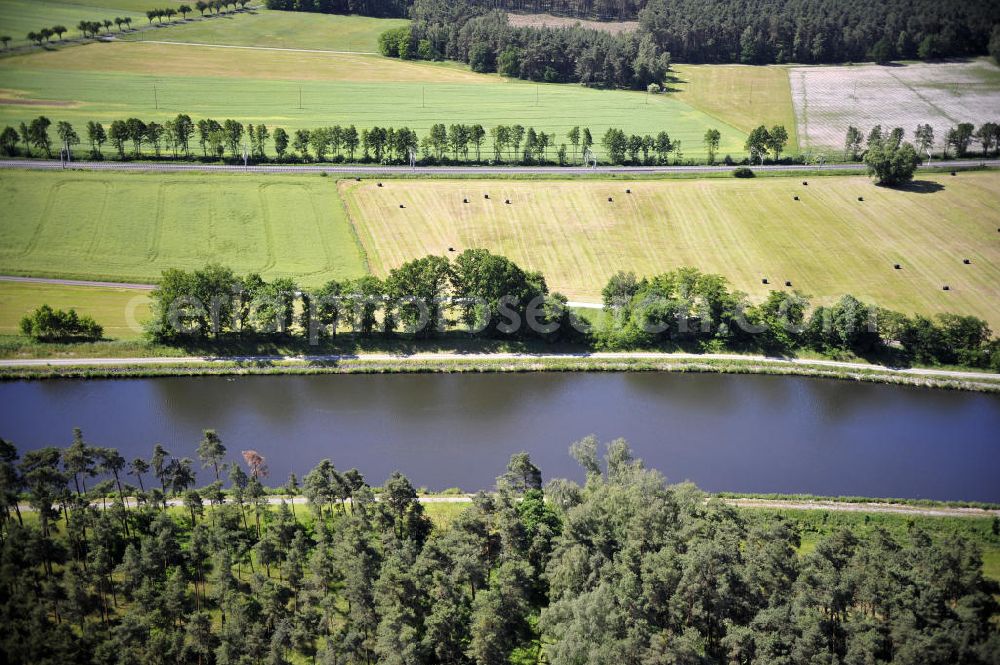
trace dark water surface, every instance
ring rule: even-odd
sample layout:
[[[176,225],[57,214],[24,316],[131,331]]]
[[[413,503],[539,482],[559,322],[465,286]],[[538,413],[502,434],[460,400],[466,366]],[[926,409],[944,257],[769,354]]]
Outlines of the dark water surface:
[[[326,456],[340,469],[358,467],[374,485],[399,468],[417,485],[437,489],[455,486],[470,490],[490,487],[512,453],[527,449],[546,477],[583,477],[566,450],[571,442],[593,432],[604,441],[624,436],[647,465],[660,469],[671,481],[692,480],[706,490],[1000,501],[1000,398],[988,395],[790,377],[730,375],[537,373],[480,375],[393,375],[169,378],[141,380],[47,381],[0,383],[0,435],[24,449],[69,443],[73,426],[80,426],[90,444],[118,447],[126,457],[149,456],[153,443],[161,443],[175,455],[193,457],[203,428],[216,428],[234,460],[242,449],[256,449],[268,459],[272,484],[281,484],[292,470],[300,475]]]

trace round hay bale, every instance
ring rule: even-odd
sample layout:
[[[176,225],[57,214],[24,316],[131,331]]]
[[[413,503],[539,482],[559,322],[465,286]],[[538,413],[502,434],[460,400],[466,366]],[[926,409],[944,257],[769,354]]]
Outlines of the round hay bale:
[[[383,183],[379,182],[378,184],[377,182],[377,187],[381,188],[383,187]]]
[[[948,285],[944,285],[943,288],[944,291],[950,291],[950,287]]]
[[[399,208],[402,209],[406,208],[405,207],[405,205],[403,204],[399,204]]]
[[[962,260],[965,265],[969,265],[971,264],[971,260],[966,258],[966,259]]]
[[[863,202],[864,201],[864,197],[858,197],[858,200],[859,202]]]
[[[769,280],[766,278],[764,278],[761,280],[763,285],[764,283],[765,285],[769,284]]]
[[[897,270],[901,270],[901,265],[899,264],[894,264],[894,269]]]
[[[808,186],[808,181],[803,181],[802,184],[804,186]]]
[[[626,194],[630,194],[632,193],[631,189],[626,189]]]
[[[798,196],[794,196],[794,201],[799,201],[800,199],[800,197]]]
[[[789,280],[785,281],[785,287],[790,287],[792,286],[792,282]]]
[[[608,202],[613,202],[613,197],[608,197]]]

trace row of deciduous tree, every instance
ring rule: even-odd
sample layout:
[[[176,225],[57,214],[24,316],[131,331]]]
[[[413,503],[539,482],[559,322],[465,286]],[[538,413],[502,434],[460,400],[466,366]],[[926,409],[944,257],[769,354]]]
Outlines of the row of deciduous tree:
[[[334,281],[307,293],[286,277],[266,282],[258,275],[239,276],[217,264],[191,272],[167,270],[153,296],[153,316],[147,327],[154,338],[167,344],[239,336],[255,338],[273,336],[300,337],[315,345],[347,329],[362,337],[408,334],[416,338],[432,338],[454,329],[489,338],[564,341],[605,349],[682,348],[707,351],[720,348],[784,354],[808,348],[831,354],[850,352],[861,356],[933,363],[1000,368],[1000,340],[994,340],[987,322],[970,315],[943,314],[933,318],[905,315],[844,295],[835,305],[811,308],[808,297],[797,291],[771,291],[765,302],[753,304],[746,294],[732,289],[725,278],[689,267],[638,280],[633,273],[620,272],[611,277],[603,291],[606,316],[596,329],[574,315],[561,294],[550,294],[543,275],[523,270],[508,259],[477,248],[459,253],[454,260],[432,255],[403,264],[382,280],[372,276],[346,281]]]
[[[0,438],[0,656],[11,665],[233,664],[294,662],[489,665],[548,662],[557,665],[588,663],[870,663],[991,665],[998,657],[996,585],[983,578],[981,552],[964,530],[936,537],[917,526],[897,537],[881,528],[834,530],[803,555],[796,522],[780,516],[746,512],[706,498],[693,484],[668,485],[658,471],[646,469],[622,439],[609,443],[602,461],[593,436],[570,448],[586,476],[586,484],[558,479],[542,484],[542,474],[526,453],[514,454],[492,493],[481,492],[447,525],[431,523],[410,480],[397,472],[375,491],[357,470],[340,471],[327,459],[281,489],[288,494],[307,497],[308,512],[284,500],[270,506],[265,488],[266,460],[252,449],[233,460],[218,434],[209,429],[197,447],[198,457],[212,481],[197,490],[193,459],[173,457],[158,444],[150,458],[128,460],[115,449],[92,446],[77,429],[69,446],[20,451]],[[132,475],[139,487],[122,484]],[[181,505],[168,509],[168,495]]]
[[[606,315],[603,324],[593,332],[594,343],[598,348],[627,349],[673,345],[696,346],[706,350],[720,346],[737,350],[755,349],[781,354],[809,348],[831,354],[848,351],[862,356],[877,357],[897,347],[907,359],[922,362],[1000,368],[1000,340],[995,340],[987,323],[977,317],[943,313],[932,319],[921,315],[909,316],[863,302],[848,294],[831,306],[810,307],[808,297],[797,291],[771,291],[764,303],[752,304],[744,293],[732,291],[724,277],[684,268],[640,280],[633,273],[619,272],[610,279],[603,292]]]
[[[89,121],[82,138],[71,123],[62,120],[55,124],[59,143],[54,146],[48,131],[53,122],[43,115],[16,128],[7,125],[0,133],[0,153],[9,156],[38,154],[51,157],[53,150],[73,149],[85,140],[92,158],[104,158],[104,146],[110,144],[119,159],[167,156],[188,158],[200,151],[201,158],[268,160],[272,154],[280,161],[407,163],[411,155],[423,164],[482,162],[522,164],[576,164],[593,158],[594,139],[589,128],[573,127],[564,137],[520,125],[499,125],[486,130],[481,124],[434,124],[423,138],[410,128],[375,127],[359,130],[354,125],[295,130],[290,134],[281,127],[270,129],[266,124],[246,124],[229,118],[221,122],[211,119],[194,120],[185,113],[165,122],[145,121],[137,117],[112,121],[106,129],[103,123]],[[612,127],[603,137],[604,159],[612,164],[657,164],[682,163],[681,141],[672,140],[665,130],[654,136],[628,135]],[[720,144],[718,130],[708,130],[704,144],[712,157]],[[785,133],[779,144],[768,135],[768,145],[778,157],[787,138]]]
[[[406,332],[418,338],[436,337],[457,323],[483,337],[569,339],[580,336],[564,296],[550,293],[541,273],[525,271],[507,259],[484,250],[467,249],[453,259],[433,255],[411,261],[389,272],[385,279],[369,276],[347,281],[332,281],[308,293],[286,277],[266,282],[257,274],[238,276],[229,269],[215,264],[193,272],[166,270],[152,296],[152,318],[147,327],[156,340],[176,343],[191,340],[232,336],[302,336],[313,342],[337,335],[338,329],[349,328],[362,337]]]
[[[939,145],[942,157],[948,158],[952,150],[957,157],[969,156],[975,143],[980,146],[983,156],[987,156],[1000,154],[1000,124],[993,122],[984,122],[978,129],[971,123],[961,123],[947,130],[942,141],[938,144],[933,127],[928,124],[918,125],[914,132],[913,144],[918,154],[930,156]],[[844,155],[846,159],[855,160],[863,156],[864,152],[887,139],[898,145],[905,137],[905,129],[896,127],[887,133],[881,125],[875,125],[867,135],[852,125],[846,130]]]
[[[76,27],[83,38],[95,37],[100,34],[102,27],[109,35],[112,26],[116,26],[120,32],[131,29],[133,18],[128,15],[111,19],[93,20],[81,20]],[[235,12],[237,8],[245,9],[251,0],[197,0],[193,6],[203,17],[206,11],[223,14],[229,7]],[[146,10],[145,15],[151,25],[157,19],[161,25],[164,19],[170,21],[179,14],[186,20],[187,15],[192,12],[192,6],[185,4],[174,7],[170,7]],[[64,26],[56,25],[28,33],[26,37],[30,41],[40,45],[44,42],[48,43],[54,37],[60,41],[69,30]],[[1,37],[5,48],[11,40],[10,36]]]

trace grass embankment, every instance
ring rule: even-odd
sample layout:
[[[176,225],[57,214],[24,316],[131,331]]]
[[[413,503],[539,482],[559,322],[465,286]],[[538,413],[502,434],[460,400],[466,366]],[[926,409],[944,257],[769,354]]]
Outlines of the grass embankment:
[[[13,125],[41,114],[74,123],[81,134],[87,120],[107,122],[132,116],[163,122],[183,111],[195,118],[233,119],[294,129],[333,125],[413,127],[422,137],[434,123],[478,123],[487,128],[500,124],[519,124],[556,135],[556,145],[567,141],[566,132],[575,125],[589,126],[597,142],[609,126],[619,127],[627,133],[655,134],[663,129],[682,142],[684,158],[704,158],[703,136],[708,128],[717,128],[723,134],[719,154],[742,154],[746,134],[672,96],[620,90],[599,90],[564,84],[539,84],[474,73],[459,63],[408,62],[378,56],[235,49],[136,42],[86,45],[78,48],[11,57],[0,61],[0,90],[18,103],[0,104],[0,123]]]
[[[0,182],[0,204],[6,212],[0,219],[0,274],[29,275],[143,282],[154,281],[167,268],[194,269],[216,261],[243,273],[257,271],[267,278],[290,275],[306,287],[365,274],[365,266],[332,181],[318,177],[306,179],[286,176],[252,178],[230,175],[173,174],[169,175],[78,172],[56,173],[8,171]]]
[[[801,176],[744,181],[733,179],[587,182],[449,181],[394,181],[379,189],[373,181],[342,181],[339,185],[374,272],[381,275],[411,258],[480,246],[505,255],[526,268],[543,271],[550,287],[576,300],[597,302],[608,277],[621,268],[647,276],[685,265],[726,276],[735,287],[758,301],[787,281],[817,302],[828,302],[846,293],[906,313],[952,312],[978,315],[1000,331],[1000,307],[995,286],[1000,283],[1000,172],[976,172],[957,176],[921,174],[911,187],[900,189],[877,188],[867,177],[834,177],[803,181]]]
[[[784,375],[991,393],[1000,392],[1000,382],[992,378],[956,378],[894,373],[883,368],[857,369],[826,367],[821,365],[772,363],[753,359],[741,360],[701,358],[646,358],[542,357],[494,358],[474,355],[458,358],[423,359],[419,357],[377,358],[345,358],[337,360],[228,360],[224,358],[208,360],[170,359],[171,354],[164,354],[164,359],[153,364],[117,363],[102,365],[44,365],[0,368],[0,380],[25,380],[74,378],[97,379],[174,377],[216,375],[309,375],[332,374],[436,373],[569,372],[673,372]]]
[[[378,51],[378,37],[383,31],[408,25],[408,20],[269,10],[262,7],[253,11],[220,16],[220,20],[175,25],[168,29],[128,35],[124,38],[132,40],[150,40],[275,48],[309,49],[374,53]]]

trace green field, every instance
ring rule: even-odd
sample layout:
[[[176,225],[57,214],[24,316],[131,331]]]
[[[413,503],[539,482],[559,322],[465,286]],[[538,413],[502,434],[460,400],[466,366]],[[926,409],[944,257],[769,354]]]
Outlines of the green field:
[[[334,180],[318,177],[249,177],[238,175],[179,175],[4,172],[0,182],[0,204],[6,213],[0,218],[0,273],[71,277],[146,282],[158,279],[163,270],[172,267],[189,269],[220,261],[240,272],[257,271],[266,277],[293,276],[304,286],[317,286],[330,279],[364,275],[365,266],[338,199]]]
[[[230,118],[292,129],[338,124],[355,124],[360,128],[374,126],[408,126],[423,134],[435,123],[520,124],[557,135],[557,142],[566,142],[565,133],[574,125],[589,126],[598,142],[607,128],[613,125],[631,133],[654,133],[664,130],[683,143],[686,158],[703,156],[702,138],[707,128],[716,127],[723,133],[719,154],[742,154],[746,134],[668,95],[651,96],[638,92],[588,89],[581,86],[510,81],[495,75],[478,75],[457,64],[404,62],[375,56],[309,53],[138,43],[94,44],[0,60],[0,104],[0,125],[17,123],[40,114],[74,123],[80,133],[88,120],[108,121],[134,116],[161,122],[183,111],[194,117]]]
[[[231,16],[220,16],[216,19],[173,26],[169,29],[135,34],[130,39],[163,40],[167,41],[280,48],[290,48],[361,52],[377,52],[377,40],[382,31],[407,25],[409,21],[402,19],[383,19],[359,16],[348,16],[299,12],[273,11],[262,8],[248,13],[241,12]]]
[[[141,335],[141,323],[149,316],[149,292],[125,289],[84,287],[23,283],[0,281],[0,334],[20,334],[19,322],[22,317],[45,303],[56,309],[68,310],[73,307],[78,313],[91,316],[103,326],[105,337],[119,339],[134,339]]]
[[[545,275],[550,287],[576,300],[598,301],[606,279],[618,269],[634,270],[641,277],[688,265],[721,274],[754,299],[762,299],[770,289],[783,287],[785,281],[822,303],[847,293],[907,313],[953,312],[979,315],[1000,331],[1000,232],[1000,172],[926,176],[907,191],[876,187],[866,176],[813,177],[805,187],[797,177],[642,181],[390,181],[381,189],[371,182],[343,181],[340,186],[374,271],[379,275],[413,257],[485,246]]]
[[[79,37],[76,25],[82,20],[112,20],[118,16],[132,16],[134,26],[146,24],[145,10],[182,4],[177,0],[64,0],[57,2],[46,0],[0,0],[0,34],[12,36],[12,46],[27,43],[26,33],[60,24],[70,29],[65,37]]]

